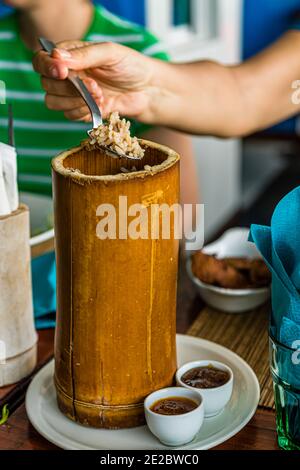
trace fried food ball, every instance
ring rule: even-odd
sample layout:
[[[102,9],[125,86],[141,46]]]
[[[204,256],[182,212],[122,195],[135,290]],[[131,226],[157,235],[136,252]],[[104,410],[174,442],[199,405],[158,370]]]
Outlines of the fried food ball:
[[[258,260],[253,260],[250,272],[250,277],[251,283],[257,287],[264,287],[270,285],[271,281],[271,274],[267,266],[264,262],[265,261],[261,260],[257,259]]]
[[[226,263],[234,268],[239,270],[242,271],[246,270],[246,271],[251,269],[251,267],[253,260],[252,260],[248,258],[225,258],[224,260]]]
[[[271,281],[271,275],[264,261],[260,259],[232,258],[217,259],[214,255],[208,255],[200,251],[193,255],[192,260],[192,270],[195,276],[203,282],[220,287],[236,289],[265,287],[269,285]]]
[[[192,268],[194,275],[200,279],[203,282],[217,286],[227,288],[235,288],[240,289],[245,288],[250,284],[244,275],[221,259],[217,259],[213,256],[204,254],[201,251],[194,254],[192,261]]]

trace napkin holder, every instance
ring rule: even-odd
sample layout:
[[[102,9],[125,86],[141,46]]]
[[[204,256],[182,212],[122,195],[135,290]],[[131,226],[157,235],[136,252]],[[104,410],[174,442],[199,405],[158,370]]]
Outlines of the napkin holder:
[[[36,365],[37,359],[37,335],[34,328],[31,279],[31,260],[29,239],[30,235],[29,220],[29,209],[24,205],[20,205],[17,210],[8,215],[0,217],[0,251],[1,255],[0,262],[0,387],[17,382],[32,372]]]

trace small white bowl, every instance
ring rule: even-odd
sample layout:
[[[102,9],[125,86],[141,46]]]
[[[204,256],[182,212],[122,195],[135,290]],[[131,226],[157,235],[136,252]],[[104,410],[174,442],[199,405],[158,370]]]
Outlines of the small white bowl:
[[[200,360],[187,363],[178,369],[176,373],[176,381],[178,385],[189,390],[197,391],[202,397],[204,401],[204,414],[205,418],[216,416],[222,411],[230,400],[233,389],[233,371],[226,365],[216,361]],[[230,380],[220,387],[208,388],[198,388],[192,387],[184,383],[181,379],[186,372],[194,368],[207,366],[211,365],[219,369],[227,371],[230,375]]]
[[[194,390],[187,390],[186,388],[178,387],[169,387],[152,393],[144,400],[144,408],[147,425],[152,433],[166,446],[180,446],[192,441],[202,426],[204,418],[204,412],[203,399],[200,393]],[[177,415],[163,415],[155,413],[150,409],[153,404],[159,400],[170,397],[182,397],[190,399],[198,403],[198,407],[188,413]]]
[[[198,289],[200,295],[207,304],[221,311],[232,313],[240,313],[254,309],[266,302],[270,296],[270,287],[259,288],[233,289],[217,287],[203,282],[193,275],[192,268],[192,260],[190,255],[187,260],[187,271],[189,276]],[[234,228],[227,231],[216,241],[204,247],[202,251],[206,254],[213,255],[220,259],[231,257],[251,258],[254,259],[261,258],[260,254],[253,243],[248,242],[249,229],[245,228]]]

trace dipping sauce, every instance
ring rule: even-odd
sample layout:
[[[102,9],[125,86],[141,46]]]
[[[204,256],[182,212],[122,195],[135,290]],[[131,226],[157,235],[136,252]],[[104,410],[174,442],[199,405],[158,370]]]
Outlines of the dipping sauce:
[[[226,383],[230,380],[230,375],[228,371],[219,369],[211,365],[206,366],[202,366],[191,369],[184,374],[181,378],[182,382],[189,386],[196,388],[203,389],[220,387]]]
[[[185,414],[196,409],[199,405],[194,401],[188,398],[182,397],[168,397],[168,398],[157,400],[150,408],[150,410],[155,413],[163,415],[178,415]]]

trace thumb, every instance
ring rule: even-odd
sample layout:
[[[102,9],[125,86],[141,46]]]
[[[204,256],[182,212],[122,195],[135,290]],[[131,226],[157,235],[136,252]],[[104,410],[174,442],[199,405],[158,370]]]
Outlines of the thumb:
[[[97,44],[88,44],[81,47],[77,47],[69,49],[67,47],[61,48],[59,47],[53,51],[52,56],[53,58],[62,60],[67,67],[73,70],[82,70],[104,66],[112,64],[116,62],[126,54],[126,47],[112,43],[99,43]]]

